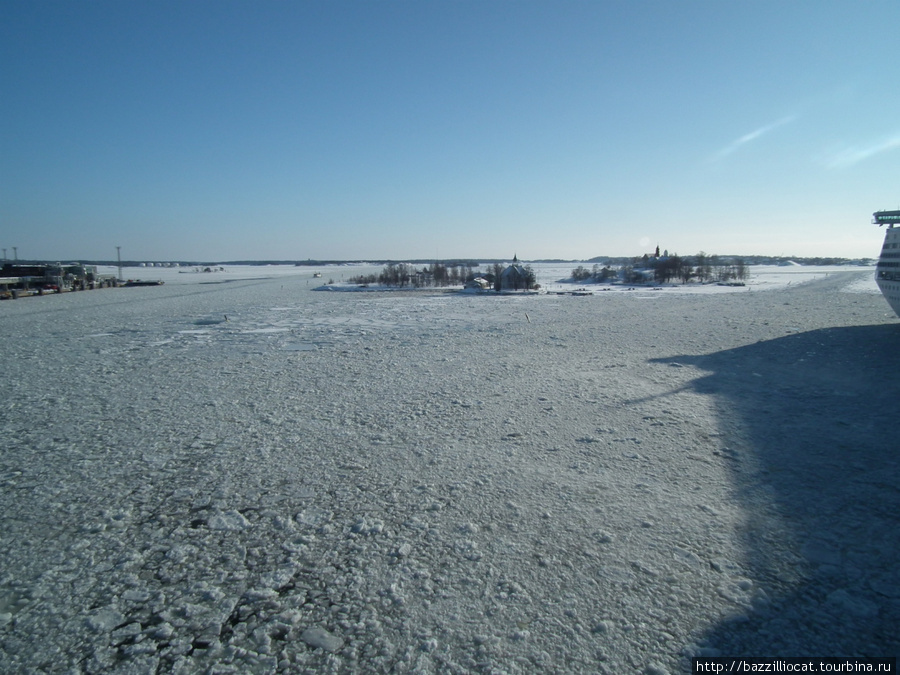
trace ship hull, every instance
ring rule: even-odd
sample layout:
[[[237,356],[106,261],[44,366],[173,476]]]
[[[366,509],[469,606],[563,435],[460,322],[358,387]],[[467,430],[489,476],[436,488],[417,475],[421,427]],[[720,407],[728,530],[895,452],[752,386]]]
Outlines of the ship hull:
[[[876,282],[884,297],[898,316],[900,316],[900,227],[889,225],[885,233],[885,238],[876,270]],[[876,223],[878,214],[876,214]]]

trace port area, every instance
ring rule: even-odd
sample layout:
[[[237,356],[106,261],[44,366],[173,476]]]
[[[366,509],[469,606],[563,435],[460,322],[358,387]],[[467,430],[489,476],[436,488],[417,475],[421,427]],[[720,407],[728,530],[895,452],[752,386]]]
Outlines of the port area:
[[[56,263],[50,264],[26,264],[6,263],[0,270],[0,300],[74,291],[86,290],[123,285],[117,279],[115,275],[98,273],[96,266],[75,263],[69,264]]]

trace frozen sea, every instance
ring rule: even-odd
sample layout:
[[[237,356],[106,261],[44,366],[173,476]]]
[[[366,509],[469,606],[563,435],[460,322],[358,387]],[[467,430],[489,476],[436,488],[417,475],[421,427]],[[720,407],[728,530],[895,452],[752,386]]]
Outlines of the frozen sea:
[[[896,423],[900,409],[900,323],[876,289],[871,268],[753,268],[748,286],[613,290],[559,283],[575,265],[535,265],[543,295],[471,295],[441,292],[314,292],[319,285],[381,268],[230,267],[215,273],[125,268],[125,277],[166,280],[165,286],[109,289],[0,302],[0,439],[0,672],[13,673],[681,673],[695,655],[798,656],[897,656],[900,651],[900,461]]]

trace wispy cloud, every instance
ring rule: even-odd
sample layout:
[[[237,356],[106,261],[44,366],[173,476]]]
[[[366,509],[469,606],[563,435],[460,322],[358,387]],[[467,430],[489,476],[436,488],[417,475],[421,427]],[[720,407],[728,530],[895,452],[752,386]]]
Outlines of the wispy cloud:
[[[842,168],[849,167],[868,159],[876,155],[895,149],[900,148],[900,133],[899,133],[870,145],[864,146],[857,145],[848,147],[833,153],[825,162],[827,168]]]
[[[797,115],[791,115],[759,128],[744,135],[735,140],[723,148],[713,155],[712,160],[715,161],[720,160],[730,155],[745,145],[758,139],[781,126],[791,123],[797,119]]]

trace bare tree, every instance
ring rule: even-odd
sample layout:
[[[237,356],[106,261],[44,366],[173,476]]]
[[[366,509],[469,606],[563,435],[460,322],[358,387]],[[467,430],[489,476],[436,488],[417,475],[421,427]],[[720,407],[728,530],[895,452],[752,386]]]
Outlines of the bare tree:
[[[583,281],[591,277],[592,273],[588,269],[581,265],[580,265],[572,271],[572,279],[575,281]],[[596,268],[596,264],[594,267]]]
[[[706,253],[701,251],[695,256],[696,266],[696,271],[695,273],[698,279],[702,282],[709,280],[711,273],[711,268],[709,263],[709,259]]]
[[[523,269],[525,274],[524,281],[526,290],[534,289],[536,285],[536,275],[533,269],[530,265],[526,265]]]
[[[688,283],[692,277],[694,273],[693,264],[690,258],[685,258],[682,262],[679,272],[679,277],[683,283]]]

